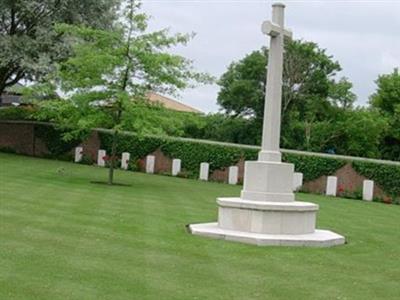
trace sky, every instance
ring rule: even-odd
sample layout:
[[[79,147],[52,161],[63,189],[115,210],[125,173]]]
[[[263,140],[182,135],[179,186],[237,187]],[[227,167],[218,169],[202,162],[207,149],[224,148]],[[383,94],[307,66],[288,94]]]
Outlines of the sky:
[[[366,105],[368,98],[376,89],[375,81],[379,74],[390,73],[396,67],[400,67],[400,0],[340,0],[308,1],[284,0],[279,2],[286,4],[285,15],[286,27],[293,31],[293,38],[315,42],[341,64],[343,70],[337,75],[346,77],[354,84],[353,91],[357,96],[357,105]],[[152,16],[149,30],[155,30],[167,27],[173,32],[196,33],[195,37],[187,46],[174,49],[176,53],[183,55],[193,61],[195,68],[199,71],[206,72],[218,78],[224,73],[231,62],[239,60],[249,53],[269,44],[269,38],[261,33],[261,22],[271,19],[271,4],[277,1],[254,0],[143,0],[143,11]],[[218,85],[206,85],[183,91],[176,99],[206,112],[217,112],[220,108],[216,101],[219,89]]]

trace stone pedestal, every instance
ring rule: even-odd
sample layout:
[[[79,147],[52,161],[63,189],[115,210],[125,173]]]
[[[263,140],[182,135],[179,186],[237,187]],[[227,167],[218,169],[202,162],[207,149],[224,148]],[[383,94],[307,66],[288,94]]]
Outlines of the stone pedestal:
[[[248,161],[245,165],[244,185],[240,198],[218,198],[218,223],[192,224],[188,226],[193,234],[259,245],[313,246],[324,247],[343,244],[346,240],[341,236],[333,232],[315,229],[318,205],[311,203],[295,201],[295,196],[292,190],[294,166],[290,164],[278,162]]]

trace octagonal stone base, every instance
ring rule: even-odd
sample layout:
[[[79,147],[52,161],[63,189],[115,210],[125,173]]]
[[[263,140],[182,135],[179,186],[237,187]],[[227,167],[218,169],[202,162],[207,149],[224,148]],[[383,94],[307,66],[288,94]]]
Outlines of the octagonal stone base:
[[[217,202],[219,207],[218,220],[218,224],[221,229],[233,230],[237,231],[270,234],[304,234],[313,233],[315,229],[316,218],[316,214],[318,210],[318,205],[311,203],[294,201],[292,202],[277,202],[255,201],[242,200],[241,198],[217,198]]]
[[[312,233],[296,235],[272,234],[266,234],[245,232],[223,229],[218,226],[218,223],[207,223],[203,224],[192,224],[188,226],[192,234],[206,237],[250,244],[261,246],[298,246],[321,247],[329,247],[337,245],[341,245],[345,243],[345,238],[342,236],[330,231],[324,230],[316,230]]]

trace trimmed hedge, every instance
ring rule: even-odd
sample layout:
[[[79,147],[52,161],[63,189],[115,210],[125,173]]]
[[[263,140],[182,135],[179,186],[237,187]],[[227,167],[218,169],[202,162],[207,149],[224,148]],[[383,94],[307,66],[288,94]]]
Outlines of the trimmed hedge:
[[[4,107],[0,108],[0,120],[31,120],[32,118],[32,114],[33,110],[30,108],[19,107],[15,107],[11,106],[12,107]]]
[[[295,171],[303,173],[303,177],[305,181],[310,181],[318,178],[324,175],[331,175],[346,164],[346,161],[341,159],[321,157],[315,156],[310,156],[297,154],[293,154],[283,153],[283,161],[291,163],[295,165]]]
[[[74,139],[70,141],[65,141],[63,138],[64,131],[59,130],[52,126],[44,125],[35,125],[35,138],[39,138],[40,140],[44,142],[49,152],[49,153],[46,157],[64,160],[70,160],[72,156],[69,152],[81,143],[81,139]]]
[[[118,155],[125,151],[131,153],[132,159],[139,159],[159,149],[167,156],[171,158],[178,158],[182,160],[182,168],[188,173],[196,177],[199,172],[199,166],[201,162],[209,162],[211,171],[225,168],[236,164],[242,157],[245,160],[256,160],[258,155],[259,147],[253,147],[227,144],[198,140],[165,137],[143,136],[139,136],[132,134],[121,134],[118,139],[118,145],[117,149]],[[330,175],[343,166],[346,161],[333,158],[319,157],[288,153],[283,153],[283,161],[290,163],[294,163],[296,172],[302,172],[306,181],[314,180],[323,175]],[[109,152],[111,149],[112,138],[110,133],[102,129],[99,133],[101,143],[101,147]]]
[[[161,150],[163,153],[171,158],[179,158],[182,162],[182,167],[191,174],[198,175],[200,163],[207,162],[210,164],[210,171],[220,169],[234,165],[243,157],[243,151],[239,148],[226,146],[222,145],[201,143],[192,142],[176,140],[167,140],[166,143],[161,146]]]
[[[141,136],[130,134],[122,134],[117,137],[117,153],[119,156],[123,152],[129,152],[131,156],[131,160],[136,160],[142,158],[158,149],[165,141],[161,138],[157,137],[145,136]],[[111,132],[106,130],[98,131],[99,139],[100,137],[101,148],[107,151],[107,153],[111,153],[111,147],[113,138]]]
[[[352,164],[353,168],[360,174],[370,179],[375,181],[383,190],[391,196],[398,200],[400,199],[400,167],[393,165],[386,165],[367,162],[358,161],[354,161]]]

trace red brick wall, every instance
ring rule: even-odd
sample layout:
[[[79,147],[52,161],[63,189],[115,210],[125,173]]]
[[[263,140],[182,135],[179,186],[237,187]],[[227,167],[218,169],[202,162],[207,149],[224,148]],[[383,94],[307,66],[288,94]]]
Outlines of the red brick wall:
[[[338,196],[342,196],[350,192],[362,191],[363,181],[367,178],[357,173],[352,167],[350,163],[344,166],[336,171],[332,176],[336,176],[338,178],[337,193]],[[317,179],[304,183],[303,190],[310,192],[323,194],[326,192],[326,188],[327,176],[322,176]],[[378,197],[383,198],[385,195],[382,189],[375,183],[374,188],[374,197]]]
[[[0,123],[0,148],[10,148],[17,152],[15,153],[30,155],[34,155],[34,135],[33,131],[34,129],[31,124],[16,124]]]

